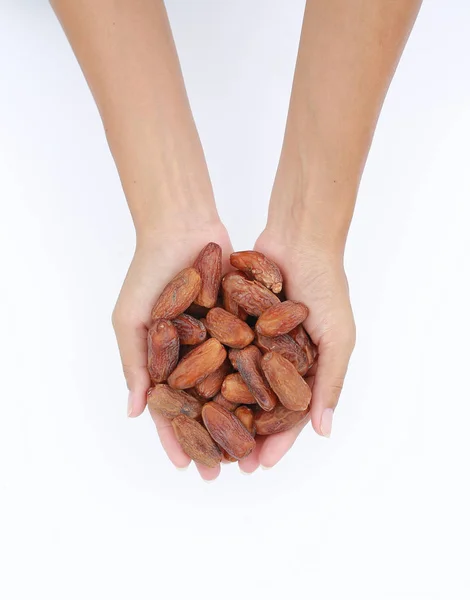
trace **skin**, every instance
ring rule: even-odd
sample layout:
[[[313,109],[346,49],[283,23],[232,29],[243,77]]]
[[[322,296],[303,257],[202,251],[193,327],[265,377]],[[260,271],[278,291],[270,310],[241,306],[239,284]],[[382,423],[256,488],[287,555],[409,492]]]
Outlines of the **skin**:
[[[319,364],[314,382],[311,421],[316,432],[326,437],[331,434],[332,418],[340,394],[355,341],[355,327],[343,264],[344,248],[362,173],[385,95],[421,4],[418,0],[307,0],[285,137],[271,198],[267,225],[254,247],[275,260],[287,276],[285,286],[287,296],[306,304],[310,311],[305,327],[319,349]],[[136,229],[136,250],[112,317],[129,392],[128,415],[135,418],[145,410],[148,383],[146,341],[150,310],[168,280],[194,260],[202,246],[211,240],[220,244],[226,257],[232,250],[228,235],[218,215],[205,159],[191,112],[164,4],[159,0],[52,0],[52,5],[68,37],[96,101]],[[270,467],[277,463],[292,445],[304,424],[295,429],[260,440],[252,454],[239,463],[242,471],[253,472],[260,465]],[[174,465],[184,469],[191,461],[176,442],[170,423],[158,415],[154,420],[164,448]],[[197,466],[203,479],[209,482],[217,477],[221,469]]]

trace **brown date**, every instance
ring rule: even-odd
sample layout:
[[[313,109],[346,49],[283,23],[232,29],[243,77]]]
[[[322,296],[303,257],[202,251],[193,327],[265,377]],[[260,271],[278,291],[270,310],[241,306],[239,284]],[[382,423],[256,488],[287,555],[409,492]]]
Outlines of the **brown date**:
[[[261,351],[255,346],[251,345],[241,350],[230,350],[229,357],[233,366],[237,369],[249,390],[263,410],[269,411],[273,409],[277,402],[277,398],[264,377],[260,366],[261,356]]]
[[[166,285],[152,310],[152,320],[162,318],[171,320],[175,318],[186,310],[191,304],[198,294],[201,287],[201,278],[198,271],[194,268],[190,267],[185,269],[178,274]]]
[[[152,383],[160,383],[167,380],[167,379],[176,366],[179,358],[179,340],[176,328],[169,320],[163,319],[158,319],[153,323],[148,332],[148,369]]]

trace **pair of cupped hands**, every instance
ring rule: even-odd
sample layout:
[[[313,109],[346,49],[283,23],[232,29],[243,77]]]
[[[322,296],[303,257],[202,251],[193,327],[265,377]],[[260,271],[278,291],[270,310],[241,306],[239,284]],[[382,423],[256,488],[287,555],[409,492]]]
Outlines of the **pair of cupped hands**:
[[[355,326],[349,298],[349,289],[343,266],[343,257],[324,251],[316,244],[298,237],[270,231],[268,226],[255,243],[255,249],[275,261],[283,273],[286,298],[304,303],[309,309],[309,315],[304,325],[319,352],[315,376],[308,379],[312,389],[311,422],[314,430],[321,436],[330,437],[333,413],[338,401],[355,341]],[[194,223],[188,226],[160,225],[145,236],[137,237],[136,250],[113,314],[113,323],[119,347],[125,377],[129,391],[128,417],[137,417],[145,410],[147,393],[150,383],[147,367],[147,335],[152,307],[167,283],[177,273],[193,263],[202,247],[209,242],[216,242],[223,249],[223,273],[232,270],[228,261],[233,249],[224,225],[218,220],[213,223],[201,225]],[[239,462],[240,471],[251,474],[260,466],[267,468],[274,466],[290,448],[305,425],[305,421],[293,429],[267,437],[258,437],[256,447],[250,455]],[[172,463],[179,469],[185,469],[192,460],[183,452],[176,439],[170,422],[161,415],[152,414],[163,447]],[[219,476],[221,466],[211,468],[197,464],[197,469],[204,480],[211,481]]]

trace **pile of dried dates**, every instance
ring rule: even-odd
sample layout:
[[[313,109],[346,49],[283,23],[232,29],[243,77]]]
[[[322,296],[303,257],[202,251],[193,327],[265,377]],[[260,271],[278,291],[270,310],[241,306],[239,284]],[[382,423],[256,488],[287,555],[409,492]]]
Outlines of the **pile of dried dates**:
[[[200,253],[194,265],[183,270],[167,284],[152,310],[152,324],[148,333],[148,367],[152,383],[148,393],[148,409],[171,420],[174,431],[182,449],[196,462],[213,468],[223,460],[236,461],[248,456],[255,446],[255,436],[265,436],[285,431],[307,418],[311,397],[311,390],[304,377],[316,360],[316,349],[302,325],[308,314],[308,308],[300,302],[280,299],[283,283],[282,275],[277,265],[263,254],[255,251],[234,252],[230,257],[230,263],[236,270],[222,277],[222,250],[216,243],[209,243]]]

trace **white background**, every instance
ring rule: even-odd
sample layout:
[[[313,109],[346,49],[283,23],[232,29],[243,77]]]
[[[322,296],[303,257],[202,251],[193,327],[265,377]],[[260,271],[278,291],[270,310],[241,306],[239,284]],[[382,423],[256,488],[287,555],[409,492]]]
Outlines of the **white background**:
[[[274,469],[242,477],[236,465],[227,466],[218,482],[209,486],[200,480],[194,468],[179,473],[167,462],[147,413],[134,422],[126,419],[126,393],[110,320],[111,311],[133,251],[134,237],[130,219],[94,104],[72,53],[46,1],[0,0],[0,366],[3,386],[0,425],[0,595],[1,599],[243,598],[394,599],[469,599],[469,374],[470,138],[470,4],[464,0],[426,0],[389,94],[363,180],[348,248],[347,261],[359,336],[331,440],[319,439],[307,428],[287,457]],[[207,155],[221,213],[231,232],[236,249],[250,248],[263,226],[281,142],[303,8],[301,0],[171,1],[168,6],[192,104]]]

